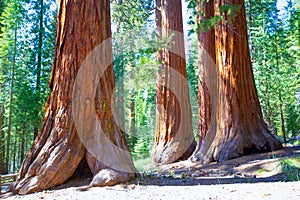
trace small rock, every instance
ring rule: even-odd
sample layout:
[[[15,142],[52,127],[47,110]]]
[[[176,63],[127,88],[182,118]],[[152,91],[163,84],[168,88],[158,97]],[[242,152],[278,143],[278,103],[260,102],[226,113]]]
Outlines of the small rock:
[[[113,170],[109,169],[103,169],[95,175],[91,183],[90,182],[90,186],[112,186],[120,183],[124,183],[129,181],[135,178],[135,176],[133,173],[117,172]]]

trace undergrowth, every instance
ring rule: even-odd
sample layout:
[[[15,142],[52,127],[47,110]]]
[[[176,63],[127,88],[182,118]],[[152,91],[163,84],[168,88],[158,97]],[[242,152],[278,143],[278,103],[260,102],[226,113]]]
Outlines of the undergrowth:
[[[289,158],[281,159],[280,164],[281,167],[284,174],[286,174],[288,180],[293,181],[300,181],[300,157],[292,157],[294,158]]]

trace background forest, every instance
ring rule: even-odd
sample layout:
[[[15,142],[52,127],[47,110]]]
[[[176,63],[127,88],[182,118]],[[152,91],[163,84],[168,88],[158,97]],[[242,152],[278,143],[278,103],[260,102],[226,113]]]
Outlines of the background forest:
[[[49,94],[48,83],[52,65],[55,42],[56,18],[57,2],[53,0],[0,0],[0,114],[0,174],[17,171],[21,164],[27,151],[31,147],[41,125],[45,104]],[[300,135],[300,1],[294,0],[282,1],[270,0],[259,1],[255,0],[246,0],[246,6],[249,41],[256,84],[265,120],[273,134],[278,136],[284,142],[290,142],[294,144],[292,139]],[[114,66],[116,78],[117,108],[127,140],[135,161],[143,162],[149,158],[153,145],[155,130],[155,78],[152,74],[156,61],[155,47],[151,46],[151,39],[143,37],[144,33],[151,29],[155,30],[154,13],[154,2],[150,0],[112,0],[112,19]],[[186,45],[188,79],[190,86],[191,103],[193,115],[193,126],[195,138],[197,136],[197,126],[198,110],[197,95],[198,91],[197,58],[197,41],[195,19],[196,15],[195,6],[195,0],[187,0],[184,13],[186,21],[185,30],[187,36]],[[137,41],[137,37],[142,39]]]

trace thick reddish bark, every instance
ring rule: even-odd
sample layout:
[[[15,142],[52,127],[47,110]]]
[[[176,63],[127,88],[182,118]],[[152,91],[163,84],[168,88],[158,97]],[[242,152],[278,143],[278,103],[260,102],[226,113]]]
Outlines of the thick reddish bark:
[[[110,142],[128,152],[127,144],[112,114],[112,103],[111,96],[113,95],[114,81],[114,77],[112,65],[109,66],[96,84],[97,88],[92,84],[85,84],[86,88],[78,92],[76,89],[83,89],[78,86],[73,92],[76,77],[80,69],[86,65],[96,65],[89,60],[86,61],[91,52],[105,40],[111,38],[110,23],[110,9],[109,0],[87,0],[71,1],[61,0],[58,13],[58,21],[56,41],[55,57],[50,82],[50,86],[52,91],[45,108],[44,118],[42,127],[32,147],[24,160],[20,170],[19,176],[14,184],[14,192],[21,194],[26,194],[43,190],[62,183],[69,179],[73,174],[81,161],[87,160],[90,169],[94,175],[99,172],[100,176],[93,180],[92,185],[111,185],[134,178],[134,173],[135,169],[132,163],[131,157],[125,157],[130,160],[123,164],[128,164],[130,169],[132,169],[131,173],[122,173],[113,169],[107,170],[103,168],[112,168],[115,166],[104,164],[94,157],[95,151],[90,150],[91,147],[86,144],[78,134],[82,130],[82,126],[74,123],[78,118],[79,113],[74,111],[74,102],[78,100],[72,98],[74,94],[81,97],[78,93],[84,93],[95,90],[91,105],[82,105],[84,110],[81,118],[89,127],[90,118],[85,117],[90,108],[95,111],[96,119],[100,121],[103,132],[106,136],[105,141],[109,140]],[[103,141],[100,141],[97,151],[101,152],[101,156],[114,161],[114,154],[103,147]],[[111,43],[109,42],[105,51],[105,56],[99,54],[100,57],[111,57]],[[91,129],[86,129],[86,137],[94,137],[96,131]],[[108,176],[102,176],[107,172]],[[81,111],[80,108],[75,111]],[[79,77],[83,79],[87,77]],[[88,148],[87,151],[84,145]]]
[[[184,43],[182,17],[182,10],[181,1],[175,0],[156,0],[156,15],[157,31],[159,36],[164,38],[169,37],[173,38],[168,47],[164,47],[158,54],[158,59],[161,63],[161,70],[158,74],[157,78],[156,101],[156,135],[154,151],[154,161],[158,163],[163,163],[165,164],[174,162],[180,159],[187,159],[192,153],[195,147],[195,143],[192,130],[191,111],[189,100],[189,95],[187,82],[186,65],[184,47]]]
[[[201,148],[202,142],[206,135],[209,129],[211,117],[211,110],[210,95],[207,84],[205,80],[208,80],[209,73],[210,69],[215,67],[215,42],[214,27],[207,27],[204,29],[199,29],[198,36],[198,70],[199,68],[198,75],[198,99],[199,103],[198,112],[198,143],[195,151],[193,157],[193,159],[197,158],[198,154],[197,154]],[[206,2],[206,1],[199,0],[197,3],[197,9],[198,13],[197,18],[198,24],[205,24],[207,20],[214,16],[213,1]]]
[[[214,0],[214,12],[216,16],[221,14],[224,20],[215,26],[215,40],[216,62],[215,68],[207,68],[203,72],[210,75],[205,75],[205,81],[210,95],[211,113],[211,117],[209,121],[210,126],[202,141],[201,146],[196,153],[196,160],[200,160],[205,163],[212,161],[222,161],[248,154],[257,152],[272,151],[281,148],[281,143],[269,133],[267,126],[263,119],[261,110],[255,85],[249,51],[245,13],[243,0]],[[220,6],[226,4],[236,4],[241,5],[241,9],[233,20],[228,17],[226,13],[220,13]]]

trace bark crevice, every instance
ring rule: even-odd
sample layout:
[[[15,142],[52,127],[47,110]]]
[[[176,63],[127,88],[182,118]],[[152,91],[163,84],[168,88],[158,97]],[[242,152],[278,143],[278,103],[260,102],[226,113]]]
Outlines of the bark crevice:
[[[189,158],[196,146],[192,129],[192,115],[189,97],[188,85],[187,81],[186,62],[184,47],[183,22],[182,17],[182,8],[181,1],[175,0],[156,0],[156,20],[157,34],[159,39],[172,38],[170,44],[164,44],[160,51],[157,52],[157,59],[161,64],[156,80],[156,129],[155,146],[153,150],[153,159],[155,163],[167,164],[175,162],[179,160]]]
[[[13,186],[13,192],[21,194],[28,194],[51,188],[67,181],[72,177],[87,176],[93,175],[98,177],[98,182],[103,182],[102,186],[115,184],[128,181],[136,177],[136,171],[129,150],[124,137],[118,124],[112,113],[113,109],[112,98],[115,85],[113,66],[110,62],[99,78],[98,82],[84,85],[84,90],[76,92],[74,96],[73,90],[81,89],[77,84],[76,80],[83,78],[83,76],[78,77],[79,72],[84,67],[94,65],[96,69],[101,68],[101,61],[108,61],[112,60],[111,36],[110,23],[110,4],[109,0],[81,0],[75,1],[61,0],[59,5],[56,42],[55,56],[49,85],[51,89],[51,94],[46,105],[42,127],[32,147],[26,156],[21,167],[19,175]],[[97,144],[97,152],[90,153],[94,147],[88,146],[82,138],[90,138],[97,136],[97,129],[86,129],[91,123],[91,117],[84,118],[94,112],[93,121],[99,121],[106,140],[127,154],[121,161],[124,168],[130,169],[125,172],[119,172],[113,170],[121,154],[119,155],[109,155],[116,154],[117,150],[113,152],[106,148],[101,139]],[[79,95],[85,92],[93,92],[93,100],[89,101],[96,104],[86,105],[80,104],[84,112],[78,113],[74,111],[79,109],[77,104],[73,104],[81,97],[86,98]],[[78,114],[82,122],[86,122],[84,137],[78,132],[83,128],[74,122]],[[105,41],[106,47],[104,50],[100,48],[102,50],[98,56],[90,57],[93,52],[99,53],[99,46]],[[106,109],[104,110],[97,100],[103,100],[106,105]],[[111,161],[111,166],[106,166],[102,162],[106,160]],[[85,74],[94,72],[88,69]],[[99,154],[103,157],[95,158]],[[107,176],[103,175],[107,171]]]
[[[204,15],[208,18],[221,14],[223,18],[221,22],[208,32],[199,31],[199,59],[203,58],[199,62],[199,79],[203,81],[199,83],[200,98],[199,109],[199,141],[197,149],[191,158],[192,161],[206,163],[213,161],[221,162],[226,160],[253,153],[258,153],[280,149],[282,145],[269,131],[266,124],[263,119],[253,75],[249,49],[244,4],[243,0],[216,0],[205,3],[200,1],[197,8],[206,14]],[[220,13],[220,7],[226,4],[232,4],[241,5],[241,8],[234,19],[230,19],[230,27],[227,21],[230,17],[225,13]],[[205,92],[205,83],[209,91]],[[200,16],[199,20],[205,19]],[[205,109],[210,108],[210,110]]]

